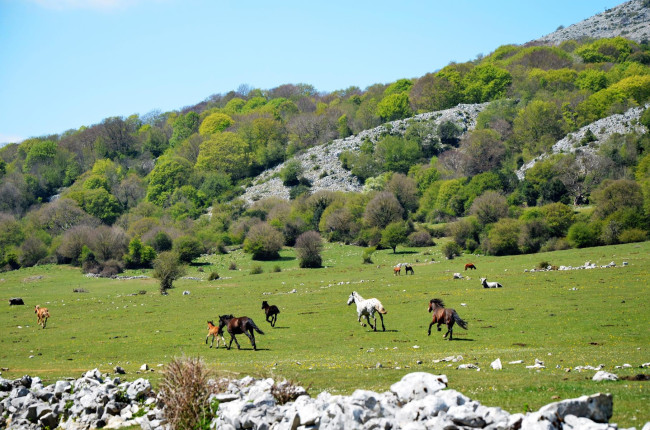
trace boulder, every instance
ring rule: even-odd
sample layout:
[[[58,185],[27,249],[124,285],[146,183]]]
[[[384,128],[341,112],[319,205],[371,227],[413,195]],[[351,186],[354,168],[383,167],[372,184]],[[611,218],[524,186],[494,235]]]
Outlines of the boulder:
[[[398,399],[402,404],[410,401],[420,399],[434,393],[447,387],[447,379],[446,375],[435,375],[423,372],[416,372],[405,375],[399,382],[391,385],[390,391],[396,394]]]

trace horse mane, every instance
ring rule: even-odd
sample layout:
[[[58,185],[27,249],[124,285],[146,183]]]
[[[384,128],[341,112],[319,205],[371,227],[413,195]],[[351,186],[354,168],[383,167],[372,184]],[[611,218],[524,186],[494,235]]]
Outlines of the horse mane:
[[[353,290],[352,295],[356,296],[354,297],[360,301],[364,301],[365,300],[358,292],[354,291]]]
[[[444,308],[445,306],[442,300],[437,298],[435,298],[430,300],[430,303],[432,303],[440,307]]]

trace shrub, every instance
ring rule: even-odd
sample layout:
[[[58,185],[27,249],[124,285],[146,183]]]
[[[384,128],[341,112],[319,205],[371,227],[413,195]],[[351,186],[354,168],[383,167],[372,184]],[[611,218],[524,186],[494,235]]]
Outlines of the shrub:
[[[208,280],[211,281],[216,280],[220,278],[219,274],[217,272],[213,271],[213,273],[212,271],[208,277]]]
[[[462,248],[455,242],[452,241],[445,244],[442,249],[443,254],[449,259],[452,259],[457,256],[460,256],[462,252]]]
[[[540,262],[539,261],[537,268],[540,269],[546,269],[551,264],[548,261],[544,260]]]
[[[277,273],[281,272],[281,267],[278,265],[274,265],[273,269],[272,267],[272,271],[273,273]]]
[[[565,238],[558,238],[552,237],[540,248],[540,252],[547,252],[570,249],[571,247]]]
[[[154,270],[153,271],[152,276],[160,281],[160,292],[164,295],[168,289],[172,288],[173,281],[184,275],[185,271],[185,266],[181,265],[177,254],[170,251],[160,253],[153,263]]]
[[[494,224],[488,235],[487,239],[483,245],[487,253],[494,255],[509,255],[518,254],[519,252],[518,240],[520,235],[520,226],[518,221],[509,218],[505,218]]]
[[[261,274],[264,272],[262,267],[260,264],[256,264],[251,267],[250,274],[254,275],[257,274]]]
[[[155,235],[147,244],[151,246],[158,252],[168,251],[172,249],[173,243],[171,237],[167,233],[163,231],[158,231]]]
[[[422,230],[411,233],[408,237],[408,245],[412,247],[424,247],[433,246],[434,244],[430,234],[426,231]]]
[[[295,248],[299,261],[300,268],[316,268],[321,267],[322,263],[321,253],[323,247],[321,235],[314,231],[307,231],[299,236],[296,241]]]
[[[373,264],[373,262],[371,258],[372,254],[376,251],[376,247],[369,247],[364,250],[362,255],[363,263],[364,264]]]
[[[229,263],[228,270],[237,270],[237,266],[236,262],[232,261]]]
[[[428,229],[432,237],[437,238],[441,238],[446,236],[447,234],[447,225],[445,224],[438,224],[433,226]]]
[[[585,222],[577,222],[569,228],[567,239],[572,246],[578,248],[590,247],[598,244],[599,232],[594,224],[589,224]]]
[[[280,176],[285,186],[294,186],[299,184],[299,178],[303,172],[303,168],[301,163],[297,160],[291,160],[286,163],[284,168],[280,172]]]
[[[194,259],[198,257],[203,253],[204,249],[202,244],[197,238],[190,236],[182,236],[177,239],[174,243],[174,249],[178,255],[179,261],[189,263]]]
[[[275,399],[278,404],[283,405],[289,402],[294,401],[300,396],[304,395],[308,395],[309,386],[306,391],[303,387],[299,386],[294,383],[290,381],[284,381],[277,384],[273,384],[271,388],[271,393]]]
[[[106,261],[101,264],[101,269],[100,276],[108,278],[115,276],[118,274],[123,272],[123,268],[122,263],[114,259],[111,259]]]
[[[632,228],[623,231],[619,237],[619,242],[624,243],[641,242],[647,240],[647,233],[640,229],[636,228]]]
[[[20,247],[19,262],[22,267],[31,267],[38,263],[38,261],[47,256],[47,249],[43,241],[36,237],[31,236],[25,240]]]
[[[383,230],[382,235],[381,243],[382,245],[393,249],[394,254],[398,245],[402,244],[406,241],[408,233],[408,226],[403,222],[394,222],[390,224]]]
[[[192,429],[203,428],[210,423],[214,415],[209,403],[209,399],[212,391],[209,384],[209,370],[200,358],[174,358],[165,368],[163,372],[163,378],[160,384],[160,397],[165,406],[164,414],[172,428],[185,429]]]
[[[273,260],[279,258],[279,252],[284,243],[284,237],[280,232],[267,223],[259,223],[251,227],[244,242],[244,251],[252,254],[253,260]]]
[[[508,215],[508,205],[505,197],[495,191],[486,191],[485,193],[475,199],[470,209],[470,213],[476,216],[480,224],[484,225],[496,222],[500,219]]]

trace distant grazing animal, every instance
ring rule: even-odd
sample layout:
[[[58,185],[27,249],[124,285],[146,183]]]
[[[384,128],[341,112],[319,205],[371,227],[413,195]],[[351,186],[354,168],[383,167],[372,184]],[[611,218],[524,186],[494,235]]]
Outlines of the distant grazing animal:
[[[500,283],[496,282],[487,282],[487,278],[480,278],[481,284],[484,288],[502,288],[502,286]]]
[[[275,305],[269,305],[267,301],[263,301],[262,305],[262,309],[265,311],[266,317],[266,321],[270,323],[272,327],[274,327],[277,319],[277,316],[280,312],[279,308]]]
[[[47,320],[50,316],[50,315],[47,308],[41,307],[37,304],[35,307],[35,312],[37,316],[37,324],[41,325],[43,329],[44,328],[46,327]]]
[[[386,314],[387,312],[379,300],[375,298],[367,299],[367,300],[362,297],[354,290],[350,295],[347,304],[356,303],[358,316],[358,320],[364,328],[366,324],[361,322],[361,317],[365,316],[368,323],[376,332],[377,326],[375,312],[379,313],[382,325],[382,330],[385,331],[385,328],[383,320],[383,314]],[[370,323],[369,318],[373,316],[374,322],[374,326]]]
[[[219,329],[222,330],[225,326],[231,337],[230,341],[226,349],[230,349],[234,339],[238,349],[241,349],[239,344],[235,336],[237,334],[245,334],[250,340],[254,350],[257,350],[254,335],[254,331],[256,331],[260,334],[265,334],[256,325],[253,320],[245,316],[236,318],[232,315],[221,315],[219,318]]]
[[[10,298],[9,300],[9,304],[10,306],[17,305],[24,305],[24,302],[22,298]]]
[[[476,266],[472,263],[469,263],[465,264],[465,270],[471,269],[475,270],[477,269]]]
[[[462,320],[454,309],[446,309],[442,300],[438,299],[433,299],[429,301],[428,311],[433,313],[431,322],[428,329],[428,335],[431,335],[431,327],[435,324],[437,324],[437,330],[441,331],[440,324],[446,324],[448,328],[447,332],[442,338],[446,338],[448,334],[451,341],[453,337],[453,327],[454,323],[458,323],[459,326],[466,330],[467,330],[467,323],[463,320]]]
[[[404,264],[405,270],[405,274],[408,275],[409,271],[413,276],[414,274],[414,272],[412,266],[409,264]]]
[[[401,265],[398,265],[393,268],[394,272],[394,275],[401,275]]]
[[[214,325],[213,321],[207,321],[208,325],[208,334],[206,337],[205,343],[208,344],[208,338],[212,335],[212,340],[210,346],[212,348],[216,336],[217,339],[217,350],[219,347],[220,338],[223,343],[225,348],[226,343],[223,334],[223,329],[218,326]]]

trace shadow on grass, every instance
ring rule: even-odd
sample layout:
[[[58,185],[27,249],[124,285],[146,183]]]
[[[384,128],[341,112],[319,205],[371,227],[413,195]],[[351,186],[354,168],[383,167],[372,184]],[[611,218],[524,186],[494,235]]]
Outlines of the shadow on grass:
[[[272,327],[272,329],[288,329],[291,327],[287,326],[275,326],[277,327]]]
[[[203,266],[208,266],[212,264],[208,262],[192,262],[191,261],[190,266],[196,267]]]
[[[451,339],[451,341],[475,341],[474,339],[468,338],[454,338],[456,339]]]
[[[235,345],[235,347],[232,347],[231,350],[236,351],[251,351],[255,352],[262,351],[270,351],[270,349],[268,348],[260,348],[258,347],[256,351],[251,347],[246,348],[242,347],[242,348],[238,350]],[[227,351],[229,351],[228,349]]]
[[[417,254],[420,252],[409,250],[404,250],[396,252],[392,254],[389,255],[404,255],[413,254]]]
[[[400,331],[396,330],[388,330],[388,329],[384,331],[377,329],[379,330],[375,330],[377,331],[370,329],[372,330],[368,330],[368,332],[385,333],[383,332],[387,333],[391,332],[392,333],[396,333]]]

